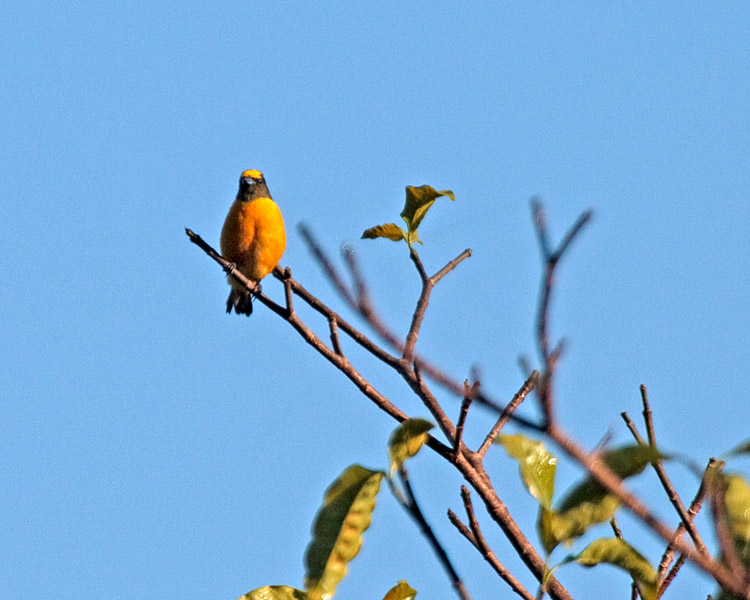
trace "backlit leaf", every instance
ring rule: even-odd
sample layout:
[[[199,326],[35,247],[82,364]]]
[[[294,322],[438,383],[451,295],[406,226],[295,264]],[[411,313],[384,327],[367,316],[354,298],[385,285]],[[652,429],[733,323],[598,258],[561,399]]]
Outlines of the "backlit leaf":
[[[394,430],[390,437],[388,444],[388,453],[391,473],[401,466],[405,460],[417,454],[428,438],[428,432],[435,426],[425,419],[415,418],[405,420]]]
[[[739,475],[730,473],[725,475],[726,485],[726,503],[729,526],[735,543],[735,547],[739,557],[745,565],[750,565],[750,486],[744,478]]]
[[[405,580],[401,580],[398,584],[389,590],[383,600],[413,600],[417,593],[416,590],[412,589]]]
[[[346,574],[347,565],[358,553],[362,543],[362,534],[370,525],[371,515],[383,475],[383,471],[373,471],[358,465],[352,465],[345,470],[331,485],[327,490],[313,526],[313,537],[306,551],[305,560],[306,569],[305,582],[308,597],[312,600],[326,600],[332,596],[336,586]]]
[[[308,598],[305,592],[288,586],[265,586],[247,593],[237,600],[307,600]]]
[[[545,508],[550,509],[554,490],[554,482],[556,463],[556,458],[547,451],[542,442],[529,439],[519,434],[513,435],[501,435],[496,438],[495,442],[503,446],[507,453],[518,462],[520,475],[530,494]]]
[[[618,538],[603,538],[592,541],[579,555],[567,557],[561,564],[575,562],[586,567],[593,567],[600,564],[609,564],[624,570],[628,572],[634,581],[638,584],[642,600],[656,600],[658,588],[656,572],[647,559],[626,542]]]
[[[438,197],[445,196],[455,201],[454,193],[449,190],[441,190],[439,191],[428,185],[418,186],[406,186],[406,200],[404,208],[400,214],[406,223],[409,231],[415,231],[425,216],[429,209]]]
[[[609,521],[614,514],[619,504],[618,499],[609,493],[592,478],[587,478],[571,490],[563,499],[556,510],[548,511],[541,513],[537,524],[540,536],[547,551],[550,552],[560,543],[569,541],[584,534],[591,525]],[[624,479],[640,473],[651,462],[666,457],[648,445],[632,445],[602,453],[601,459],[615,474]]]
[[[407,239],[407,235],[405,231],[394,223],[388,223],[381,225],[375,226],[365,230],[361,235],[361,239],[367,239],[386,238],[395,241],[399,241]]]

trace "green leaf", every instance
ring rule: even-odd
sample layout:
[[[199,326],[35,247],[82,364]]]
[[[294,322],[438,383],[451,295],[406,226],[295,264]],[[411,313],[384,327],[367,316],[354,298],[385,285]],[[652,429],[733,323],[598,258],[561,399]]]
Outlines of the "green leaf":
[[[593,501],[583,501],[579,504],[563,512],[553,510],[541,509],[537,525],[540,537],[547,553],[551,553],[560,543],[568,542],[585,534],[590,525],[609,521],[615,513],[619,505],[618,499],[612,495],[606,494]]]
[[[663,459],[670,458],[666,455],[662,454],[655,448],[651,446],[643,444],[637,444],[635,445],[629,445],[604,453],[603,460],[610,470],[623,479],[640,473],[652,462]]]
[[[242,596],[237,600],[307,600],[308,598],[305,592],[288,586],[264,586]]]
[[[379,490],[383,472],[370,470],[358,465],[351,465],[327,489],[313,526],[313,537],[306,551],[305,560],[306,567],[305,582],[308,597],[312,600],[328,599],[333,595],[336,586],[346,574],[347,565],[358,553],[362,543],[362,533],[369,527],[376,496]]]
[[[416,230],[429,209],[438,197],[445,196],[455,201],[455,197],[452,191],[448,190],[442,190],[438,191],[428,185],[424,185],[419,187],[411,186],[406,186],[406,202],[401,214],[408,227],[408,231],[412,232]]]
[[[726,487],[726,501],[728,521],[738,555],[745,565],[750,565],[750,486],[745,479],[738,474],[725,474]]]
[[[540,514],[537,524],[540,537],[547,552],[551,552],[559,543],[566,542],[583,535],[591,525],[609,521],[614,514],[619,504],[618,498],[610,494],[599,484],[591,478],[587,478],[571,490],[562,500],[557,510],[543,510]],[[648,464],[666,457],[648,445],[635,445],[619,448],[602,454],[601,458],[610,469],[621,478],[631,477],[643,471]]]
[[[412,589],[405,580],[400,580],[397,585],[390,589],[383,600],[413,600],[417,593],[416,590]]]
[[[519,462],[519,472],[528,491],[545,509],[550,509],[554,490],[554,481],[556,465],[556,458],[547,451],[542,442],[529,439],[519,434],[512,435],[499,435],[494,442],[503,446],[509,456]]]
[[[428,432],[435,426],[425,419],[417,418],[404,420],[393,432],[390,437],[388,444],[388,453],[391,473],[401,466],[405,460],[417,454],[428,438]]]
[[[591,567],[601,564],[609,564],[627,571],[639,587],[642,600],[656,600],[658,594],[657,573],[645,557],[644,557],[625,541],[617,538],[603,538],[592,541],[579,555],[566,557],[560,565],[574,561],[585,567]]]
[[[393,223],[389,223],[376,226],[367,229],[361,234],[361,239],[387,238],[393,241],[407,240],[407,233],[400,227]]]

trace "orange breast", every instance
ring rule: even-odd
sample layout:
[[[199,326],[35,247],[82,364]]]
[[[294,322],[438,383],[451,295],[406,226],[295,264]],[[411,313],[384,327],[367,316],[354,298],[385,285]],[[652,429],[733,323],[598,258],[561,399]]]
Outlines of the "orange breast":
[[[285,249],[286,241],[283,219],[277,205],[269,198],[258,198],[248,202],[235,201],[230,210],[223,227],[221,237],[221,252],[226,259],[234,262],[242,273],[250,279],[258,281],[267,275],[279,261]]]

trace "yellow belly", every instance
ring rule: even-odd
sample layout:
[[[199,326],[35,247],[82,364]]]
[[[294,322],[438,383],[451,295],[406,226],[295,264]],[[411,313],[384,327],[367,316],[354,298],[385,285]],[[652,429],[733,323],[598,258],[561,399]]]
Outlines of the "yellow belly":
[[[269,198],[257,198],[248,202],[236,200],[230,209],[221,234],[221,250],[223,257],[236,264],[239,271],[251,280],[258,281],[267,275],[278,263],[285,249],[286,241],[283,219],[277,205]]]

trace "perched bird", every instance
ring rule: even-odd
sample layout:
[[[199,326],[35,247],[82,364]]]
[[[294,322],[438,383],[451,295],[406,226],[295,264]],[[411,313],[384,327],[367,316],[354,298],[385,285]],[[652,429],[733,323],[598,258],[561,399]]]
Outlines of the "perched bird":
[[[246,170],[240,176],[238,193],[229,211],[222,229],[220,242],[221,252],[224,258],[235,264],[235,268],[249,279],[255,282],[259,281],[275,268],[285,249],[286,241],[284,225],[280,210],[271,197],[263,175],[259,170]],[[226,303],[226,312],[230,313],[233,307],[237,314],[244,314],[249,316],[252,312],[252,296],[230,277],[229,282],[232,288]]]

